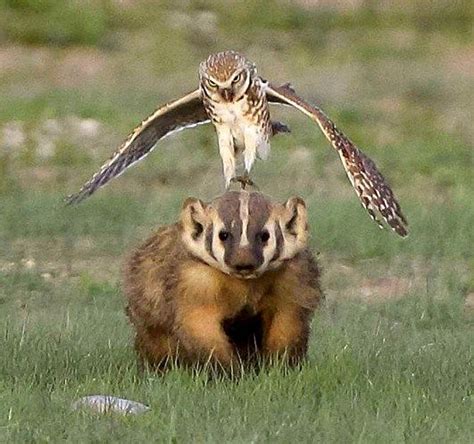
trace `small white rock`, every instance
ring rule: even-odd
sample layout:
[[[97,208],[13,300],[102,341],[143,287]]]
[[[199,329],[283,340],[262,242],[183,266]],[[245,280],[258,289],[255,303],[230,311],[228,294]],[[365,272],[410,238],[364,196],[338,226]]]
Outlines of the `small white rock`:
[[[29,269],[30,270],[34,268],[35,268],[36,264],[35,260],[32,258],[23,258],[22,260],[21,258],[21,263],[25,269]]]
[[[88,408],[94,412],[102,414],[112,412],[126,415],[127,414],[138,414],[145,413],[151,409],[147,406],[138,402],[112,396],[108,395],[93,395],[81,398],[72,404],[72,408],[76,410],[84,408]]]
[[[62,126],[60,122],[56,119],[47,119],[42,123],[41,127],[42,131],[47,133],[49,135],[59,135],[62,131]]]
[[[22,148],[26,142],[27,137],[25,131],[23,122],[19,121],[11,121],[6,123],[5,123],[1,129],[0,138],[0,149],[8,151],[16,151]]]
[[[93,138],[98,136],[100,132],[102,127],[101,123],[97,120],[90,118],[82,118],[73,115],[66,118],[65,122],[69,133],[73,133],[75,137],[82,138],[84,137],[89,138]]]
[[[15,269],[15,262],[6,262],[0,264],[0,271],[5,272],[10,272]]]
[[[81,119],[80,121],[79,128],[81,135],[85,136],[86,137],[96,137],[99,133],[101,129],[101,123],[98,121],[94,119],[90,118],[85,118],[87,119]]]

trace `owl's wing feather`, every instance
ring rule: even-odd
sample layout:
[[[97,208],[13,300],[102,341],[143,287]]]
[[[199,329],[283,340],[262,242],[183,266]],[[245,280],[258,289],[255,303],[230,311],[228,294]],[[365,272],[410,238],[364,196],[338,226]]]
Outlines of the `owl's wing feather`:
[[[198,89],[181,98],[162,106],[135,128],[125,141],[111,157],[76,194],[71,195],[65,200],[69,204],[78,203],[93,193],[113,178],[119,175],[127,168],[148,154],[159,140],[172,133],[190,127],[210,122],[202,102],[200,90]]]
[[[389,226],[398,234],[404,238],[408,233],[408,223],[390,187],[371,159],[367,156],[346,137],[325,114],[321,109],[305,101],[295,93],[294,89],[288,84],[279,87],[267,83],[267,99],[269,103],[293,106],[305,114],[318,124],[322,131],[333,147],[337,150],[348,177],[354,188],[362,204],[366,209],[373,220],[383,229],[383,225],[376,215],[380,214]]]

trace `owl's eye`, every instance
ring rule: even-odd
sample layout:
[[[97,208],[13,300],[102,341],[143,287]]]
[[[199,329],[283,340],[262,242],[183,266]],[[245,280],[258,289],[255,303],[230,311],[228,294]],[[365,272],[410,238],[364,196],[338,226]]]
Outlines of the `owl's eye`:
[[[241,77],[241,76],[240,72],[237,76],[236,75],[232,81],[233,84],[234,82],[234,84],[240,81]]]
[[[210,86],[214,88],[217,87],[217,84],[213,81],[209,79],[207,79],[207,81],[209,85]]]

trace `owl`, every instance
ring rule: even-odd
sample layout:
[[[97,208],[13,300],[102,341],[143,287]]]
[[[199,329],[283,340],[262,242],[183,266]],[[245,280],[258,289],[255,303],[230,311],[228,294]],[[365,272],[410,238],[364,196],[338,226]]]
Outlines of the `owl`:
[[[363,206],[378,225],[383,227],[380,217],[400,236],[406,236],[408,224],[392,191],[373,161],[349,140],[335,125],[320,108],[302,99],[288,83],[278,87],[259,76],[255,65],[236,51],[224,51],[209,56],[199,67],[199,85],[197,89],[176,100],[161,106],[138,126],[112,156],[82,188],[79,192],[68,197],[68,203],[75,203],[82,200],[133,164],[144,157],[153,149],[157,142],[172,133],[201,124],[212,123],[216,130],[226,189],[236,179],[244,185],[252,183],[250,173],[256,158],[266,159],[269,153],[271,136],[290,131],[284,123],[271,120],[269,104],[286,105],[297,109],[316,123],[338,154],[348,177]],[[242,164],[244,175],[236,175],[237,169]]]

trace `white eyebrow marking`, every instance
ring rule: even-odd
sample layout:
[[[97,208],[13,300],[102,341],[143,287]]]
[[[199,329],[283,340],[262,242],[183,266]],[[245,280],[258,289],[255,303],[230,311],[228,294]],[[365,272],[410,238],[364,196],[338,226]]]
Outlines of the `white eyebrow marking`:
[[[241,247],[249,245],[247,234],[249,218],[249,193],[242,191],[239,200],[240,206],[239,208],[240,218],[242,222],[242,230],[240,242]]]

